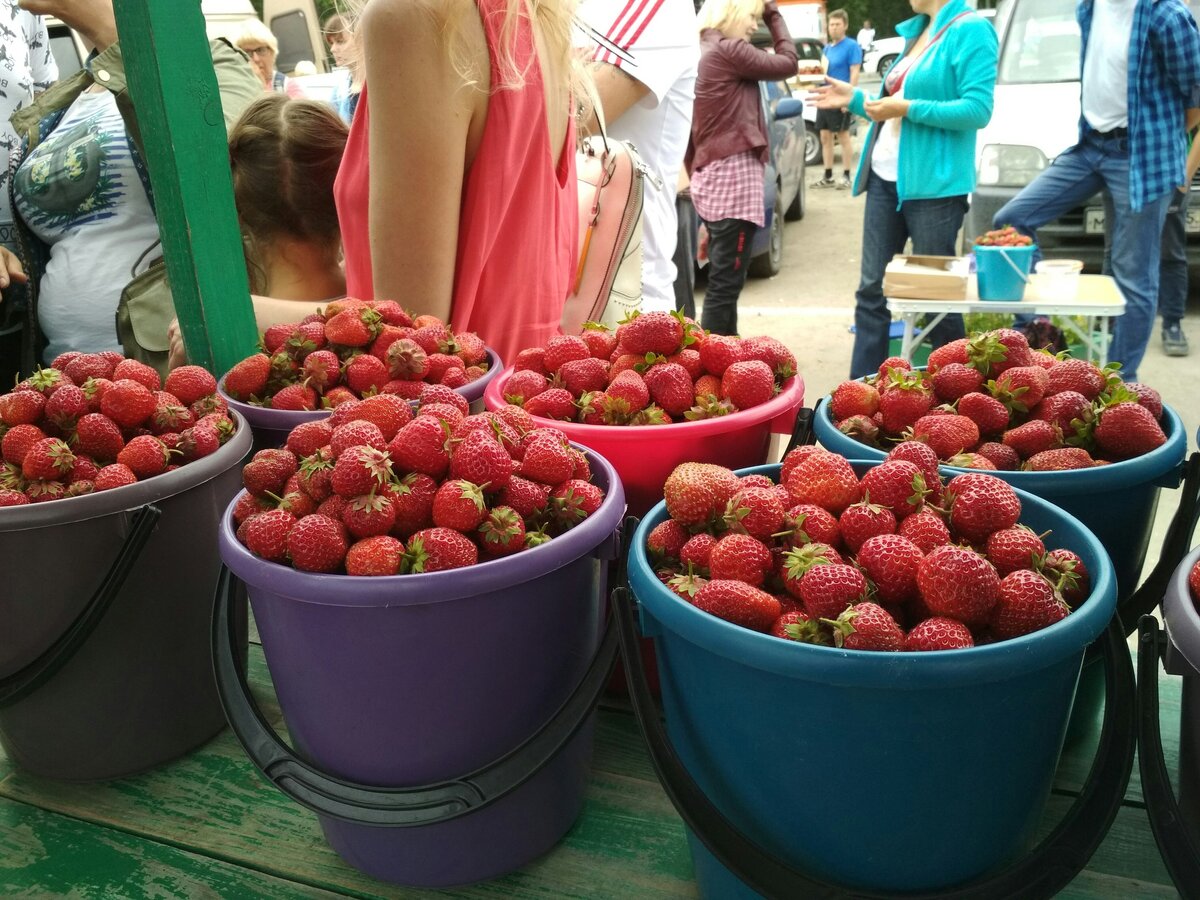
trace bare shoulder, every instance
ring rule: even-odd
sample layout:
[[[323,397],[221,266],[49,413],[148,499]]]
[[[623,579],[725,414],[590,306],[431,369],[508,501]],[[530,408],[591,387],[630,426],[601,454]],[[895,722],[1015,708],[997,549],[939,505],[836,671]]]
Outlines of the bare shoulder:
[[[411,62],[425,64],[435,60],[463,74],[464,70],[474,72],[482,60],[482,72],[487,73],[487,44],[476,0],[371,0],[364,9],[361,27],[368,59],[373,45],[380,55],[392,58],[402,65],[404,56],[413,55]]]
[[[393,36],[414,39],[419,36],[423,38],[442,34],[447,27],[469,27],[470,21],[480,18],[475,0],[371,0],[363,11],[362,22],[368,29],[390,32]]]

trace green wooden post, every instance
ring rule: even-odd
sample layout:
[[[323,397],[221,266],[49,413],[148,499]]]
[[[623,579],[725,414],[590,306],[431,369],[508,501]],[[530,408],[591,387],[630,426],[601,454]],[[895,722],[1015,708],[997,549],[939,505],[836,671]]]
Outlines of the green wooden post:
[[[142,143],[154,193],[163,250],[182,333],[191,361],[220,375],[254,350],[257,334],[233,196],[225,126],[199,1],[113,0],[130,93],[135,100]]]

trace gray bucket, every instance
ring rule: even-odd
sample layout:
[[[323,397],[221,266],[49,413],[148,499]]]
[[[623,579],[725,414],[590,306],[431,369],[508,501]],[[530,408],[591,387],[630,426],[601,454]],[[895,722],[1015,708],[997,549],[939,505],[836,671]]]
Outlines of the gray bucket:
[[[234,436],[214,454],[145,481],[97,494],[0,510],[0,556],[6,566],[0,596],[0,744],[14,764],[35,775],[69,781],[91,781],[123,777],[176,758],[208,740],[225,725],[210,663],[209,626],[212,598],[220,568],[216,534],[222,512],[241,487],[240,465],[252,443],[251,428],[233,411],[238,428]],[[245,654],[245,602],[237,608],[242,622],[240,652]]]

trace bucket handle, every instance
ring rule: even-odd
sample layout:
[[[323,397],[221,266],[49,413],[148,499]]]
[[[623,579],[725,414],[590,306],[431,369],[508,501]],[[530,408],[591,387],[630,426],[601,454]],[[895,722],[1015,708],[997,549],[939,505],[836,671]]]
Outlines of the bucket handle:
[[[1003,247],[995,247],[1001,257],[1006,263],[1021,280],[1024,284],[1028,285],[1030,280],[1028,274],[1015,264]]]
[[[1134,714],[1134,675],[1122,627],[1115,616],[1102,637],[1107,697],[1097,756],[1084,787],[1056,829],[1030,854],[991,876],[947,890],[917,894],[881,892],[841,887],[804,872],[759,847],[724,816],[697,785],[675,753],[651,697],[637,644],[633,596],[625,586],[614,589],[611,604],[616,618],[631,701],[659,780],[684,822],[715,857],[749,887],[768,898],[864,898],[868,900],[1001,900],[1012,897],[1051,897],[1083,869],[1103,839],[1121,806],[1132,768],[1135,745]]]
[[[1172,788],[1164,757],[1160,729],[1158,690],[1158,666],[1170,642],[1153,615],[1145,615],[1139,621],[1137,716],[1139,751],[1139,765],[1144,801],[1152,832],[1164,863],[1180,895],[1184,897],[1200,897],[1200,849],[1190,834]]]
[[[815,412],[813,408],[803,406],[797,409],[790,439],[784,451],[784,456],[798,446],[815,444],[816,440],[813,425]]]
[[[96,591],[71,624],[40,656],[19,670],[0,680],[0,709],[14,705],[40,688],[57,674],[74,656],[98,626],[116,598],[150,538],[161,514],[160,509],[152,504],[139,508],[133,515],[131,525],[121,547]]]
[[[515,790],[544,768],[578,731],[593,710],[616,660],[617,640],[611,617],[597,652],[581,682],[553,716],[535,734],[502,757],[463,777],[411,788],[391,788],[363,785],[333,776],[299,758],[266,721],[251,694],[244,671],[235,660],[236,625],[230,612],[238,579],[223,564],[216,589],[212,627],[212,651],[219,698],[233,732],[260,773],[281,792],[311,811],[355,824],[386,827],[415,827],[439,824],[479,810]]]
[[[1172,575],[1191,547],[1191,539],[1200,518],[1200,451],[1192,453],[1184,465],[1184,474],[1179,505],[1168,527],[1160,557],[1154,568],[1144,582],[1134,593],[1120,601],[1117,608],[1123,622],[1129,623],[1126,634],[1132,634],[1138,627],[1139,620],[1157,607],[1165,594]]]

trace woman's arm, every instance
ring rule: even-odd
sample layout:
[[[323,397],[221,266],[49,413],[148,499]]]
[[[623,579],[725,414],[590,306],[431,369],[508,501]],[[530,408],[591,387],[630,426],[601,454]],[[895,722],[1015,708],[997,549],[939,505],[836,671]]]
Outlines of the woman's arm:
[[[375,297],[395,300],[415,314],[431,314],[450,321],[462,189],[467,165],[466,146],[475,105],[489,87],[485,45],[481,84],[466,87],[449,58],[437,20],[425,0],[372,0],[365,11],[359,33],[363,42],[370,109],[369,155],[370,165],[369,232]],[[483,27],[478,20],[468,16],[462,27]]]
[[[774,54],[755,47],[745,40],[722,41],[722,48],[734,71],[743,78],[750,80],[782,80],[795,75],[798,69],[798,56],[792,39],[785,23],[774,2],[767,2],[763,18],[771,33],[774,44]]]
[[[998,57],[998,41],[994,27],[982,18],[971,17],[953,26],[955,30],[961,29],[951,60],[959,95],[957,99],[945,101],[910,99],[906,115],[909,120],[925,125],[955,131],[978,130],[986,125],[991,118]]]

